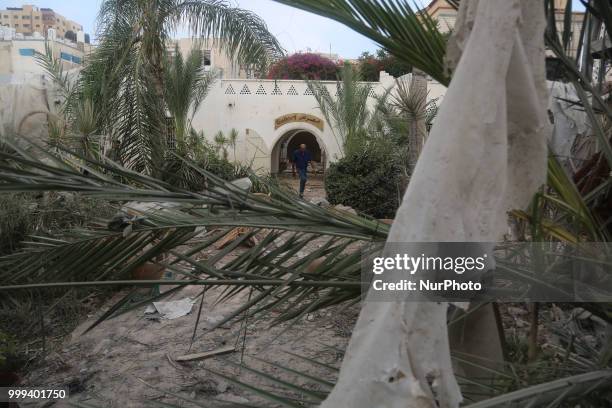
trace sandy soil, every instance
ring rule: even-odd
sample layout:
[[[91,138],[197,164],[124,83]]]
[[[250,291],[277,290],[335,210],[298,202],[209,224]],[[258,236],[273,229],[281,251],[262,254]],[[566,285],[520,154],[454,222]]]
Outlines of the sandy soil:
[[[205,295],[201,317],[195,340],[191,346],[199,302],[195,304],[190,314],[173,320],[154,318],[144,313],[144,307],[131,311],[101,324],[89,332],[82,334],[97,318],[125,293],[119,293],[94,316],[90,316],[65,340],[60,349],[50,353],[39,367],[26,376],[24,386],[58,386],[71,388],[71,401],[81,401],[100,407],[139,407],[152,406],[151,400],[189,407],[195,405],[168,394],[173,393],[204,403],[215,399],[246,403],[263,403],[260,397],[213,374],[209,370],[225,373],[251,384],[273,390],[277,386],[229,363],[243,361],[249,366],[287,380],[303,384],[309,388],[318,388],[254,357],[302,371],[323,379],[333,379],[336,371],[315,365],[286,353],[288,351],[338,367],[359,310],[354,307],[346,309],[333,308],[306,316],[295,322],[270,328],[267,321],[250,321],[245,325],[239,322],[209,331],[210,326],[244,303],[248,296],[247,291],[222,303],[214,304],[223,287],[208,291]],[[236,344],[236,352],[199,361],[179,363],[174,360],[179,356],[213,350]],[[324,196],[321,177],[314,176],[309,181],[304,199],[312,200]],[[179,300],[186,297],[195,298],[200,292],[200,287],[187,287],[164,300]],[[298,181],[289,176],[282,181],[297,189]],[[65,402],[53,405],[57,407],[69,406]],[[39,403],[22,406],[41,406]]]

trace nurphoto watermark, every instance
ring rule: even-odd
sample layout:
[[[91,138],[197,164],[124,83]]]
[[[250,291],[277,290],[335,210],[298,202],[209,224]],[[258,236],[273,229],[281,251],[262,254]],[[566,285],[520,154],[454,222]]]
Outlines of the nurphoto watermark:
[[[535,243],[438,242],[434,243],[387,243],[383,249],[364,248],[362,262],[362,283],[364,299],[368,301],[432,301],[561,302],[612,302],[612,249],[605,243],[562,244],[549,242]]]

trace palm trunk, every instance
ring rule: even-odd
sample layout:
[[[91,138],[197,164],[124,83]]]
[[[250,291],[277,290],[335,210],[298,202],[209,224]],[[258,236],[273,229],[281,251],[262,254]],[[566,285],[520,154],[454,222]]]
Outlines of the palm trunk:
[[[144,11],[143,28],[143,45],[145,48],[145,53],[148,57],[148,62],[155,101],[155,112],[153,112],[152,123],[157,127],[156,131],[151,133],[150,147],[151,151],[151,174],[155,177],[160,177],[161,173],[160,169],[164,159],[164,155],[168,141],[168,124],[166,120],[166,112],[164,74],[163,64],[164,44],[161,34],[163,30],[163,23],[158,15],[158,6],[156,1],[150,1]]]
[[[168,141],[168,124],[166,120],[166,107],[164,93],[164,77],[162,61],[162,54],[161,50],[157,49],[153,52],[151,64],[152,68],[152,80],[155,98],[157,102],[158,110],[157,115],[159,115],[157,123],[159,127],[158,137],[151,141],[152,175],[156,177],[162,176],[159,168],[163,162],[164,158],[164,154]]]

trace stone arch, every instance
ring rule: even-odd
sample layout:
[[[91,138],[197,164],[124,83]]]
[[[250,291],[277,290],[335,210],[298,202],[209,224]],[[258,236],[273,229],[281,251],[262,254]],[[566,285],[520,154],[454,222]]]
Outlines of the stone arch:
[[[282,166],[281,162],[288,160],[288,149],[293,148],[291,142],[295,143],[304,142],[308,145],[312,141],[316,141],[316,146],[309,147],[313,156],[313,160],[320,162],[320,167],[324,169],[327,163],[329,155],[329,151],[324,141],[324,136],[322,131],[316,127],[307,123],[294,122],[286,124],[280,127],[275,131],[273,141],[271,148],[271,164],[270,168],[272,174],[277,174],[282,170]]]

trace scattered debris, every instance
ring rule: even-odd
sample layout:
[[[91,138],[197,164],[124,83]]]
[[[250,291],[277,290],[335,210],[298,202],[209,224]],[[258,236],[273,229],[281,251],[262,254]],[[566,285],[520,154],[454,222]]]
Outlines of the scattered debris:
[[[340,212],[344,212],[349,213],[355,215],[357,215],[357,211],[351,207],[340,204],[333,206],[333,209]]]
[[[313,204],[322,207],[330,207],[331,205],[325,198],[321,197],[318,197],[311,200],[309,201]]]
[[[247,177],[243,178],[242,178],[234,180],[230,183],[241,189],[246,191],[250,191],[252,187],[252,181]]]
[[[221,249],[225,247],[229,244],[233,242],[240,237],[244,235],[252,233],[252,229],[248,227],[236,227],[231,230],[222,238],[215,244],[216,249]],[[251,237],[243,242],[250,247],[257,245],[257,240],[255,237]]]
[[[256,197],[261,198],[267,201],[271,201],[271,196],[269,194],[261,193],[252,193],[251,196],[255,196]]]
[[[218,355],[230,353],[236,351],[235,346],[226,346],[205,352],[185,355],[177,357],[174,361],[182,362],[189,361],[206,359]]]
[[[145,314],[149,314],[157,312],[164,318],[170,320],[178,318],[186,315],[190,313],[193,306],[194,302],[191,298],[185,298],[180,300],[160,302],[153,302],[153,304],[148,306],[145,311]]]
[[[243,397],[233,394],[228,393],[226,394],[218,394],[217,399],[228,402],[238,403],[243,404],[251,402],[247,399]]]

